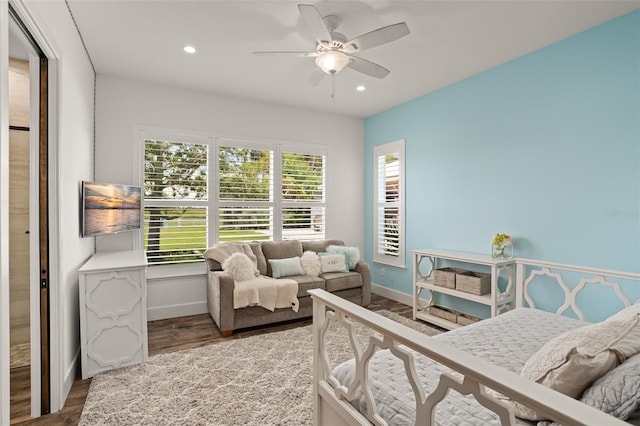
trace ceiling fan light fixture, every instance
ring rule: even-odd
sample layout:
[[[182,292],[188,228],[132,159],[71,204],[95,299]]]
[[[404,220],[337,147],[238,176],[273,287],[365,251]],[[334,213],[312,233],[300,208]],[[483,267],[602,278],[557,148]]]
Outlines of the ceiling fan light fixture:
[[[333,50],[329,50],[320,54],[316,59],[315,62],[325,73],[330,74],[334,74],[340,72],[349,62],[348,56],[341,52]]]

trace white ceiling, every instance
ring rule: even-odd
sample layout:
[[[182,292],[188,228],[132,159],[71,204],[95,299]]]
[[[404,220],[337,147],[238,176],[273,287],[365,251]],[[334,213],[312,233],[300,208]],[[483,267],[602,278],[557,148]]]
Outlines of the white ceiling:
[[[148,81],[235,97],[362,117],[367,117],[495,66],[638,8],[640,1],[540,1],[485,1],[481,0],[469,1],[328,1],[312,2],[322,15],[337,14],[343,21],[338,30],[350,39],[379,27],[405,21],[412,34],[394,42],[357,53],[362,57],[390,69],[392,73],[382,80],[369,77],[348,68],[336,75],[336,100],[331,102],[331,80],[328,76],[315,88],[307,82],[315,66],[313,58],[278,57],[253,55],[252,51],[314,51],[315,41],[299,15],[296,1],[262,1],[108,0],[70,0],[69,5],[98,74]],[[194,55],[185,54],[182,49],[188,43],[198,49]],[[357,92],[354,88],[360,84],[366,85],[367,91]]]

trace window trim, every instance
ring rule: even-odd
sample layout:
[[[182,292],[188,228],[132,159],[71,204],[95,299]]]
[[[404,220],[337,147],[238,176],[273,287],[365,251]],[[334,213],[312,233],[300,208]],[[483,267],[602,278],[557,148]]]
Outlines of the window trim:
[[[373,156],[373,262],[401,268],[406,268],[406,261],[405,208],[405,188],[406,184],[405,173],[406,164],[405,159],[405,140],[402,139],[376,146],[374,147]],[[387,203],[378,203],[378,180],[379,176],[378,159],[382,156],[392,153],[398,153],[399,159],[399,199],[397,203],[399,211],[398,242],[398,257],[378,253],[378,247],[379,211],[379,207]]]

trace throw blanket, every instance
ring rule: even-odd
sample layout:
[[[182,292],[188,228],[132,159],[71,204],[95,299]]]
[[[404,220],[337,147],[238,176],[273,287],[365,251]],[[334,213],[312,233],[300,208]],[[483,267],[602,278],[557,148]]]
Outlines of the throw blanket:
[[[221,264],[230,256],[235,253],[243,253],[249,257],[249,258],[257,270],[257,259],[248,244],[238,243],[221,243],[209,248],[205,251],[203,257],[215,260]]]
[[[234,287],[234,309],[258,305],[273,312],[277,308],[286,308],[290,307],[297,313],[300,305],[297,298],[298,288],[298,282],[288,279],[277,279],[261,276],[254,279],[242,281],[236,281]]]

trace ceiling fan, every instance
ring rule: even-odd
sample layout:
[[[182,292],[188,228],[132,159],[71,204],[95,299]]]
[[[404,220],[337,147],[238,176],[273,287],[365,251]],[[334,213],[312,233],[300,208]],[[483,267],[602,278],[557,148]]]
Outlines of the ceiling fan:
[[[410,34],[407,24],[403,22],[379,28],[349,40],[336,30],[341,21],[339,17],[335,15],[322,16],[314,5],[299,4],[298,8],[303,20],[316,40],[316,47],[314,52],[286,52],[280,51],[252,52],[257,55],[274,55],[304,57],[316,57],[315,62],[318,67],[310,77],[310,83],[315,86],[319,84],[325,73],[335,78],[335,74],[347,67],[367,75],[378,78],[383,78],[390,74],[389,70],[380,65],[352,54],[391,42]],[[332,99],[334,99],[335,85],[332,77]]]

